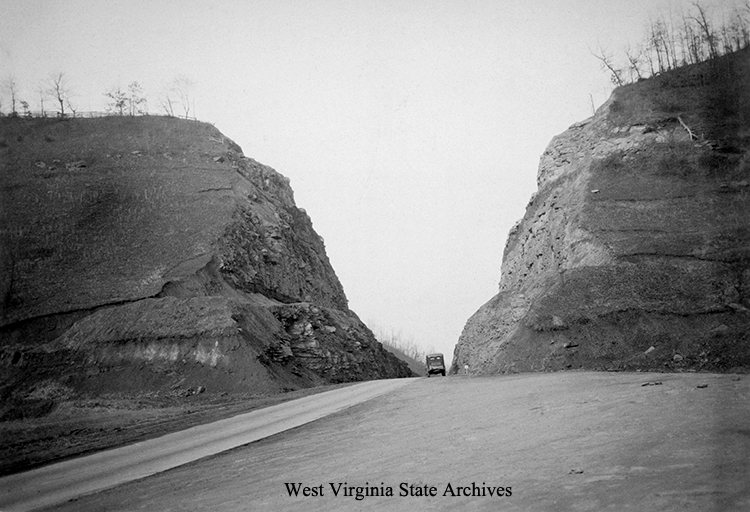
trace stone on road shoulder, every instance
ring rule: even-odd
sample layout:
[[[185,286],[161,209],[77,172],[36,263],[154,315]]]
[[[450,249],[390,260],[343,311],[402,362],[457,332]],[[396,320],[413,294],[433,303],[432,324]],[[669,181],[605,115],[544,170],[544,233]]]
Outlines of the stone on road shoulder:
[[[422,379],[411,385],[302,427],[157,475],[68,503],[54,510],[183,510],[200,511],[305,510],[511,510],[672,511],[750,510],[750,378],[730,375],[633,373],[627,374],[577,372],[468,378],[462,377]]]

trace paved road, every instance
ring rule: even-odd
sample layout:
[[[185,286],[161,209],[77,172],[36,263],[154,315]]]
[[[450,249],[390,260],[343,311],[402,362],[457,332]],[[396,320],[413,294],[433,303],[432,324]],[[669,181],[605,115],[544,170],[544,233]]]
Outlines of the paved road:
[[[58,512],[89,511],[199,511],[222,512],[255,511],[498,511],[692,511],[750,511],[750,376],[695,374],[604,373],[572,372],[488,377],[457,377],[422,379],[400,389],[298,428],[207,458],[50,508]]]
[[[413,382],[417,379],[392,379],[367,382],[310,396],[201,426],[195,427],[159,438],[48,466],[0,479],[0,511],[24,511],[61,503],[88,494],[152,475],[300,426],[389,392]]]

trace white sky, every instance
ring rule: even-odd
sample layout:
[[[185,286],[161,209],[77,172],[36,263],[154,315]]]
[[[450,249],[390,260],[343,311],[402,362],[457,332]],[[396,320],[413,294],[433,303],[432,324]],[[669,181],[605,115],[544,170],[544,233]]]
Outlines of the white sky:
[[[506,236],[534,191],[538,159],[552,137],[592,114],[592,101],[598,108],[611,91],[608,78],[588,49],[602,45],[615,53],[641,40],[649,17],[689,10],[692,1],[675,0],[0,0],[0,80],[12,74],[32,109],[38,109],[36,85],[57,71],[66,73],[80,110],[105,110],[105,91],[138,80],[148,94],[150,112],[161,113],[155,97],[178,73],[192,77],[197,118],[210,122],[243,147],[244,153],[290,177],[297,204],[309,213],[355,312],[371,327],[392,330],[424,347],[445,352],[449,359],[467,318],[496,293]],[[731,0],[702,1],[717,18]]]

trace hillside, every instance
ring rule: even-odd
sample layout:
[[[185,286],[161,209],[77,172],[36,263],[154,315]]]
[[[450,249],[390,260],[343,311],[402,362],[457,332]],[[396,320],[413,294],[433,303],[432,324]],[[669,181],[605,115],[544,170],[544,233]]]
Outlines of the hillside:
[[[288,179],[266,166],[244,156],[240,148],[209,124],[156,116],[85,119],[0,119],[1,204],[0,359],[3,368],[0,389],[4,414],[31,402],[43,405],[62,397],[149,393],[179,394],[236,392],[271,393],[319,384],[411,375],[406,364],[389,354],[348,306],[346,296],[307,213],[296,207]]]
[[[750,50],[745,50],[700,64],[679,69],[617,89],[593,117],[575,125],[553,139],[540,159],[537,193],[530,199],[524,216],[510,232],[504,252],[499,293],[470,317],[454,350],[453,371],[467,363],[474,373],[558,370],[562,369],[747,371],[750,367],[750,74]]]
[[[402,349],[397,346],[391,345],[385,342],[382,342],[384,349],[391,353],[399,359],[406,362],[414,376],[426,376],[425,363],[420,360],[418,360],[404,352]]]

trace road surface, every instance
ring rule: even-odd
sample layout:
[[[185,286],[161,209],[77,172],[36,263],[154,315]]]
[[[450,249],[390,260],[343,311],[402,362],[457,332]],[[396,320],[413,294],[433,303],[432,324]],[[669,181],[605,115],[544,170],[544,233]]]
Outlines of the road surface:
[[[58,511],[330,511],[430,510],[577,511],[750,511],[750,377],[734,375],[570,372],[511,376],[427,378],[303,426],[142,479],[49,508]]]
[[[321,418],[406,385],[416,379],[394,379],[367,382],[298,399],[212,423],[191,428],[158,438],[40,468],[0,479],[0,511],[24,511],[61,503],[79,496],[108,488],[159,473],[196,460],[238,447]]]

